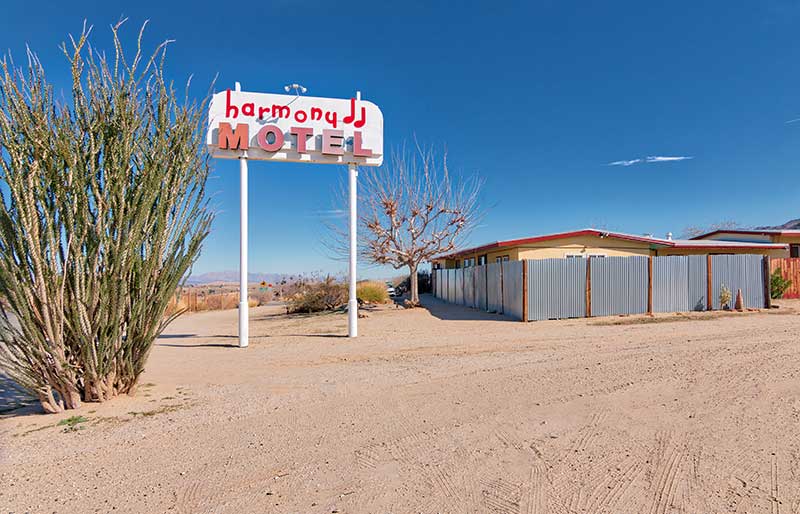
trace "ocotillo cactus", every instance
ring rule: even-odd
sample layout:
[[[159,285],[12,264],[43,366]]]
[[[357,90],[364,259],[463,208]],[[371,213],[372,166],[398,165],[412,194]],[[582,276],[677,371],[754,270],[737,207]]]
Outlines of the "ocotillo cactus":
[[[80,407],[81,401],[102,401],[134,389],[154,340],[174,317],[165,317],[165,310],[196,259],[213,217],[205,198],[205,185],[209,170],[203,134],[204,106],[186,98],[181,102],[163,72],[165,46],[161,44],[149,58],[142,55],[140,31],[136,55],[131,59],[123,53],[117,26],[112,29],[116,52],[109,61],[102,52],[89,51],[87,30],[61,48],[72,64],[72,87],[65,100],[57,100],[37,56],[29,51],[26,70],[15,68],[9,57],[0,63],[0,273],[0,367],[18,383],[36,395],[47,412]]]

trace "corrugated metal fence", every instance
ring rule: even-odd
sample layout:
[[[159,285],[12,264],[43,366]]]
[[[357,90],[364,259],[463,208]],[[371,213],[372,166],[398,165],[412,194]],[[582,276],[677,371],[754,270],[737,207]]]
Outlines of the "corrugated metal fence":
[[[698,311],[705,310],[707,305],[707,271],[705,254],[694,256],[669,256],[653,258],[653,312],[680,312],[693,310]]]
[[[503,313],[513,318],[523,320],[523,269],[524,261],[509,261],[501,263],[503,280]]]
[[[647,312],[648,282],[648,257],[606,257],[591,259],[590,268],[591,282],[590,286],[591,296],[591,315],[596,316],[606,316],[620,314],[634,314]]]
[[[723,284],[731,291],[732,297],[729,307],[733,307],[736,298],[737,290],[741,289],[745,308],[760,308],[765,306],[765,290],[763,260],[761,256],[755,255],[712,255],[713,301],[713,309],[723,308],[720,304],[720,294]]]
[[[730,307],[734,306],[736,293],[741,288],[745,308],[763,308],[767,301],[767,285],[763,257],[758,255],[691,256],[643,257],[613,257],[582,259],[548,259],[495,263],[462,269],[434,270],[435,295],[446,301],[490,312],[502,313],[516,319],[537,320],[633,314],[651,312],[679,312],[706,309],[708,305],[709,273],[707,262],[711,262],[711,282],[712,308],[721,309],[719,295],[723,284],[730,290],[733,296]]]
[[[528,269],[528,320],[539,320],[584,317],[586,313],[586,280],[587,274],[586,261],[582,259],[545,259],[527,261]]]
[[[487,267],[484,265],[474,267],[474,274],[475,278],[474,282],[475,286],[475,308],[484,311],[488,310],[487,285]]]
[[[487,311],[492,312],[503,313],[503,294],[502,265],[499,263],[486,264],[487,288]]]

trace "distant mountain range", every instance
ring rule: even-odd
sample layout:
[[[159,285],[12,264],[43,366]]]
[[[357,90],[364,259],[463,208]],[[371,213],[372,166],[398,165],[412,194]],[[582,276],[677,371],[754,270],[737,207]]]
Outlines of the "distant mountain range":
[[[781,225],[775,226],[770,226],[756,227],[756,229],[765,230],[800,230],[800,219],[795,219],[787,222]]]
[[[216,283],[237,283],[239,279],[239,272],[235,270],[210,272],[190,276],[186,283],[189,285],[200,285]],[[272,273],[253,272],[248,274],[248,283],[259,283],[263,281],[270,283],[274,283],[279,282],[283,279],[292,276],[288,274]]]

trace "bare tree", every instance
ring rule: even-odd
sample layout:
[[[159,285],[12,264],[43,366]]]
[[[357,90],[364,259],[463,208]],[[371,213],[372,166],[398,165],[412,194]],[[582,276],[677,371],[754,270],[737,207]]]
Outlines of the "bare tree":
[[[483,182],[477,175],[464,179],[453,178],[449,171],[446,154],[437,159],[432,149],[424,149],[417,146],[415,153],[404,150],[394,152],[388,162],[379,168],[361,170],[359,185],[359,254],[373,264],[390,265],[395,269],[408,268],[411,286],[409,303],[414,306],[419,304],[418,280],[417,273],[421,264],[437,256],[457,250],[482,216],[478,201]],[[338,255],[347,255],[347,227],[329,224],[333,237],[328,246]],[[348,198],[343,189],[338,196],[341,200]]]
[[[732,230],[745,228],[738,222],[731,220],[726,220],[710,224],[707,226],[698,226],[694,225],[685,227],[682,232],[682,237],[685,239],[689,239],[718,230]]]

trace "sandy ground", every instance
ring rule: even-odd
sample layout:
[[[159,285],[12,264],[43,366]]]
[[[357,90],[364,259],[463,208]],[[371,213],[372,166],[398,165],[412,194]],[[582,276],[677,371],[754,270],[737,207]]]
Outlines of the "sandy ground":
[[[56,423],[72,414],[47,416],[24,410],[5,414],[0,423],[0,512],[363,513],[725,513],[800,513],[800,305],[786,304],[776,312],[694,316],[684,319],[656,318],[657,323],[642,323],[642,317],[520,323],[427,299],[428,310],[383,309],[361,320],[359,340],[344,339],[346,320],[343,315],[285,317],[275,308],[254,308],[250,349],[235,349],[236,311],[192,314],[178,319],[157,343],[137,395],[85,406],[77,413],[89,420],[72,428]]]

